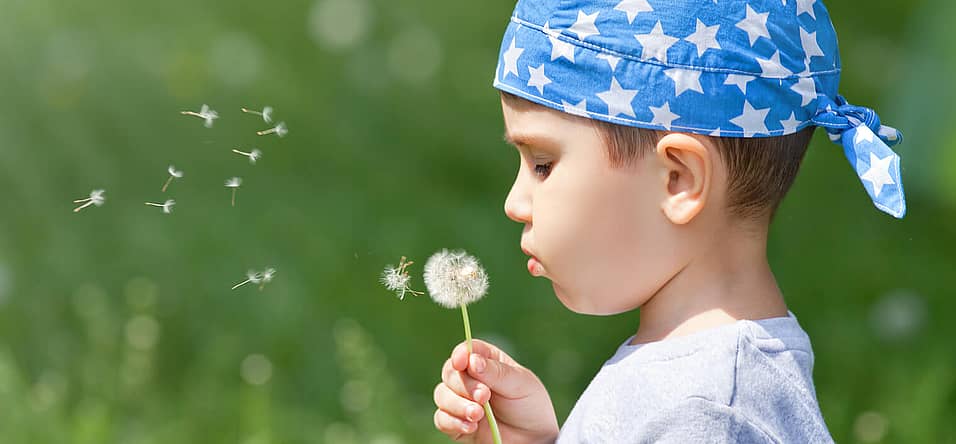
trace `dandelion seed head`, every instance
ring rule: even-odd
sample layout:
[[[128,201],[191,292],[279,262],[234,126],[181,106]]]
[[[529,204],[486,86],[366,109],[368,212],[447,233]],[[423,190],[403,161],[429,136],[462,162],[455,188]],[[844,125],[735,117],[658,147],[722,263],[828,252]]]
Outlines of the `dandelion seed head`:
[[[250,282],[254,284],[259,284],[262,280],[261,274],[253,270],[249,270],[246,275],[247,277],[248,282]]]
[[[280,122],[276,125],[275,130],[276,134],[280,137],[284,137],[288,132],[288,130],[284,122]]]
[[[204,125],[208,128],[213,127],[213,121],[219,117],[217,111],[213,110],[207,105],[203,104],[199,113],[198,112],[199,116],[205,120]]]
[[[95,206],[102,206],[106,199],[104,194],[105,190],[101,189],[91,190],[90,199]]]
[[[225,182],[225,186],[231,188],[237,188],[241,186],[242,180],[240,177],[232,177]]]
[[[267,123],[271,123],[272,122],[272,118],[273,108],[269,106],[265,106],[262,112],[262,116],[263,120]]]
[[[387,289],[396,293],[397,297],[401,300],[403,300],[406,292],[408,290],[411,278],[409,274],[403,271],[398,267],[394,267],[390,265],[383,270],[380,280]]]
[[[277,271],[273,268],[268,268],[263,271],[263,272],[261,276],[261,281],[262,283],[266,283],[271,282],[276,272]]]
[[[257,149],[253,149],[249,154],[248,156],[250,160],[250,163],[255,164],[257,160],[261,158],[262,153],[261,151]]]
[[[175,166],[171,165],[168,168],[168,173],[172,176],[176,178],[180,178],[184,175],[183,171],[175,169]]]
[[[424,280],[431,298],[438,304],[447,308],[458,308],[462,304],[467,305],[476,301],[484,296],[489,286],[487,274],[476,259],[462,251],[456,251],[450,252],[444,248],[430,257],[424,268]]]
[[[172,212],[172,207],[176,204],[175,200],[171,199],[169,199],[164,202],[162,206],[162,209],[165,214],[168,214]]]

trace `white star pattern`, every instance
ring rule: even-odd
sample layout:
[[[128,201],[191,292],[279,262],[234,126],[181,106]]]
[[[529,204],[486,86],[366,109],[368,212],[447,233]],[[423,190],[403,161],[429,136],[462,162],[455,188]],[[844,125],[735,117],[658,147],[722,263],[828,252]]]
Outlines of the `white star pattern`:
[[[688,90],[696,91],[702,93],[704,92],[700,83],[701,71],[675,68],[673,69],[664,70],[664,74],[673,80],[675,84],[675,97],[680,95],[684,92]]]
[[[608,105],[608,115],[612,116],[616,116],[620,114],[624,114],[632,117],[636,117],[631,104],[639,90],[628,90],[621,87],[616,78],[612,77],[610,89],[604,92],[595,95]]]
[[[869,161],[870,165],[869,169],[860,176],[860,179],[868,181],[872,184],[874,197],[878,197],[882,190],[883,186],[896,184],[889,172],[890,167],[892,163],[897,157],[894,153],[882,158],[880,158],[870,151],[869,155],[870,159]]]
[[[878,130],[880,137],[892,142],[898,140],[898,131],[894,128],[883,125]]]
[[[587,117],[586,104],[586,99],[582,99],[579,103],[575,104],[562,100],[562,104],[565,112],[574,115],[582,116],[583,117]]]
[[[792,86],[792,90],[801,95],[802,99],[801,106],[805,106],[811,103],[817,97],[817,93],[814,79],[810,77],[802,77]]]
[[[783,127],[785,134],[790,134],[794,133],[799,126],[803,122],[795,118],[795,113],[792,111],[790,117],[786,120],[779,121]]]
[[[629,25],[637,15],[642,12],[652,12],[653,9],[646,0],[623,0],[613,9],[616,10],[621,11],[626,13]]]
[[[701,58],[707,49],[722,49],[716,39],[716,35],[719,30],[720,25],[707,26],[699,19],[697,19],[695,32],[685,38],[685,40],[694,44],[697,48],[698,56]]]
[[[762,71],[761,77],[768,78],[785,78],[793,75],[793,72],[783,66],[780,59],[780,51],[775,51],[773,56],[769,59],[756,58],[756,60],[760,66]]]
[[[579,40],[583,41],[590,36],[600,34],[595,25],[595,21],[601,11],[588,15],[579,10],[576,22],[567,30],[576,34]]]
[[[762,13],[757,13],[747,3],[746,8],[746,17],[735,25],[745,31],[748,35],[751,47],[755,44],[755,43],[761,36],[769,39],[771,38],[768,30],[766,24],[770,12]]]
[[[508,73],[513,73],[515,76],[521,78],[518,74],[517,61],[525,49],[516,47],[516,40],[513,36],[513,39],[508,50],[504,53],[503,57],[505,64],[503,78],[507,78]]]
[[[538,68],[534,68],[529,66],[530,77],[527,84],[528,87],[537,87],[539,91],[539,94],[544,94],[543,89],[547,85],[553,82],[550,79],[546,77],[544,70],[545,65],[542,63]]]
[[[646,60],[655,59],[667,64],[667,51],[680,39],[666,35],[663,31],[662,26],[659,20],[649,34],[639,34],[634,36],[642,46],[642,54],[641,58]]]
[[[669,103],[665,101],[664,105],[660,107],[649,107],[654,116],[651,124],[658,124],[664,127],[665,129],[670,130],[673,121],[679,118],[680,116],[670,111]]]
[[[816,32],[812,33],[807,32],[801,27],[799,27],[800,35],[806,58],[809,61],[812,56],[825,56],[816,39]]]
[[[621,58],[608,54],[603,53],[596,56],[598,59],[602,59],[607,61],[610,67],[612,72],[616,70],[616,67]]]
[[[747,84],[757,78],[753,76],[734,74],[729,74],[724,83],[724,85],[736,85],[741,91],[745,96],[746,94]]]
[[[856,132],[854,136],[854,145],[858,145],[864,141],[872,143],[874,141],[875,135],[866,125],[861,125],[856,128]]]
[[[755,109],[749,102],[745,100],[744,104],[743,113],[739,116],[729,120],[730,122],[742,128],[744,133],[744,137],[751,137],[755,134],[760,133],[765,134],[769,132],[766,126],[765,120],[771,108]]]
[[[551,61],[557,60],[559,58],[563,57],[573,63],[575,62],[574,57],[574,45],[568,42],[562,40],[558,37],[561,33],[560,31],[551,29],[546,21],[544,27],[544,31],[547,35],[552,46],[551,57]]]
[[[803,13],[808,13],[815,21],[816,19],[813,7],[817,0],[796,0],[797,8],[797,16],[799,16]]]

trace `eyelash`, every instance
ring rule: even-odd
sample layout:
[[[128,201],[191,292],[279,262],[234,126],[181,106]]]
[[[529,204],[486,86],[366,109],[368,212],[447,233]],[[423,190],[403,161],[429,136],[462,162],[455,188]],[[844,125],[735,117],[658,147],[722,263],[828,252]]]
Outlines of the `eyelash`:
[[[550,174],[553,166],[553,162],[548,162],[543,164],[534,164],[534,170],[536,175],[543,178],[547,178]]]

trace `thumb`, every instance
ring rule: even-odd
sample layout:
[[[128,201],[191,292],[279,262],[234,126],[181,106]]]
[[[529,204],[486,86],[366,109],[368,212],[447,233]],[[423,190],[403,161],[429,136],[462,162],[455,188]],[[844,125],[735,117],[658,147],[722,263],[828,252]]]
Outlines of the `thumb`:
[[[467,371],[470,376],[488,386],[492,392],[507,398],[523,398],[530,394],[529,389],[538,383],[536,377],[528,370],[522,366],[487,358],[474,352],[470,357]]]

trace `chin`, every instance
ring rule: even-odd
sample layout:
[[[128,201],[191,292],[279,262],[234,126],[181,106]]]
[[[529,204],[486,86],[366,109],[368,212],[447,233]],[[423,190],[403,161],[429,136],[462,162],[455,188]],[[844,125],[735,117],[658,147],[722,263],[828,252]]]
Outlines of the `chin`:
[[[586,315],[603,316],[613,315],[632,310],[638,307],[618,307],[606,306],[603,304],[595,303],[593,300],[577,297],[552,281],[552,285],[555,295],[564,306],[573,312]]]

